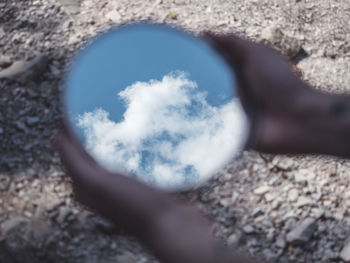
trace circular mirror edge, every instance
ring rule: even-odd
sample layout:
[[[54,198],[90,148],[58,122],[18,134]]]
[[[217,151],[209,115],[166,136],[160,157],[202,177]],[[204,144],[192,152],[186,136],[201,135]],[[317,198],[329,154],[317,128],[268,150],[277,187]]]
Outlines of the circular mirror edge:
[[[63,82],[61,96],[61,104],[63,107],[63,122],[64,126],[71,137],[77,140],[82,149],[90,156],[90,155],[74,132],[69,115],[67,101],[68,91],[67,93],[69,79],[72,71],[80,59],[86,53],[97,43],[118,31],[129,29],[131,27],[149,26],[156,27],[166,30],[170,30],[175,33],[202,43],[212,50],[226,67],[231,68],[224,56],[215,49],[213,43],[204,37],[189,30],[183,28],[177,25],[165,23],[166,22],[160,23],[150,20],[143,20],[139,21],[128,21],[124,23],[113,25],[112,27],[93,36],[81,47],[77,50],[75,52],[71,59],[71,63],[63,79]],[[166,188],[166,189],[140,181],[141,182],[150,187],[169,193],[179,193],[192,191],[204,186],[221,170],[238,158],[246,147],[251,127],[251,124],[241,103],[239,103],[243,113],[245,121],[247,134],[244,136],[236,154],[232,154],[231,158],[222,164],[220,168],[219,168],[209,176],[194,183],[187,186],[177,186]],[[236,77],[236,73],[234,70],[230,70],[232,90],[237,86]],[[119,171],[113,171],[115,172],[126,173],[122,169]]]

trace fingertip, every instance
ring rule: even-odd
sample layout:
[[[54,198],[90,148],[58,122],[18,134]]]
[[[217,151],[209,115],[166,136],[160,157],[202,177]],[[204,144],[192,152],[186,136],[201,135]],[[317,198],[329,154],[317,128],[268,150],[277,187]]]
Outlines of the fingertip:
[[[68,140],[66,133],[62,130],[60,130],[54,139],[52,143],[54,148],[58,151],[61,152],[62,150],[62,148]]]

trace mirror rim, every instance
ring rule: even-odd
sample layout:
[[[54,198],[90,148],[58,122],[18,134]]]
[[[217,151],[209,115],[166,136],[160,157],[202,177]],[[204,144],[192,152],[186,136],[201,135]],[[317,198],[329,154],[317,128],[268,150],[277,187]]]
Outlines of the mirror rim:
[[[69,80],[73,70],[76,66],[81,57],[88,53],[90,49],[94,47],[96,43],[100,42],[109,36],[125,30],[127,30],[133,27],[148,26],[156,27],[173,32],[177,35],[205,43],[209,47],[220,57],[225,65],[229,68],[231,68],[226,58],[213,47],[213,43],[207,38],[195,35],[195,33],[176,25],[164,23],[158,23],[151,21],[139,21],[137,22],[129,22],[118,25],[115,25],[106,31],[100,32],[94,36],[90,37],[87,42],[78,48],[70,59],[70,64],[64,76],[61,94],[61,104],[63,107],[63,124],[70,136],[77,141],[81,149],[94,161],[100,165],[85,148],[73,130],[71,121],[69,115],[67,101],[69,85]],[[238,150],[236,155],[231,157],[231,161],[226,162],[222,164],[220,169],[213,173],[207,178],[191,184],[190,185],[176,186],[169,188],[164,188],[155,186],[136,179],[136,181],[140,182],[150,187],[162,190],[170,193],[191,191],[199,188],[214,179],[212,178],[233,161],[238,158],[245,148],[248,140],[248,135],[250,132],[250,122],[242,105],[240,97],[237,92],[237,98],[238,98],[247,123],[247,134],[242,139],[241,147]],[[237,86],[236,77],[236,72],[231,70],[231,85],[233,90],[236,84]],[[120,174],[125,175],[121,170]]]

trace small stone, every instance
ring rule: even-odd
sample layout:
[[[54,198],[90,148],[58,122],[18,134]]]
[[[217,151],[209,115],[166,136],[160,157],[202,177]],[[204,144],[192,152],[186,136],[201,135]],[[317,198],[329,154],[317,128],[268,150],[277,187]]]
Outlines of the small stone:
[[[308,169],[301,169],[295,173],[294,178],[295,182],[300,183],[307,183],[308,181],[312,181],[316,177],[315,173],[314,173]]]
[[[276,247],[278,247],[282,249],[284,249],[286,247],[286,243],[284,239],[282,238],[278,238],[275,244],[276,244]]]
[[[304,220],[288,233],[286,239],[287,237],[287,242],[294,245],[305,245],[310,239],[317,228],[317,225],[315,219],[311,218],[307,218]]]
[[[33,215],[31,212],[27,211],[25,211],[24,214],[26,217],[31,218]]]
[[[121,16],[119,12],[116,10],[112,10],[108,12],[105,16],[108,20],[110,20],[114,22],[119,22],[121,20]]]
[[[10,175],[4,175],[0,174],[0,191],[4,191],[8,190],[11,180],[9,176]]]
[[[220,205],[224,207],[228,207],[230,204],[230,199],[226,198],[225,199],[221,199],[219,203],[220,203]]]
[[[308,198],[304,196],[300,196],[298,199],[298,200],[295,205],[299,208],[302,207],[310,205],[313,205],[315,202],[309,198]]]
[[[252,212],[252,216],[254,217],[257,217],[264,214],[264,211],[259,207],[255,208]]]
[[[283,54],[287,56],[288,57],[292,58],[297,55],[301,48],[301,45],[297,39],[289,36],[285,35],[280,28],[276,25],[271,25],[262,30],[260,37],[265,41],[273,46]]]
[[[116,262],[121,263],[138,263],[139,261],[134,255],[128,252],[123,254],[119,256],[118,255]]]
[[[116,242],[112,242],[110,246],[111,249],[114,250],[118,247],[117,246]]]
[[[97,228],[106,233],[111,233],[116,229],[115,225],[114,225],[108,221],[100,217],[96,216],[92,218],[92,220],[95,224],[96,228]]]
[[[14,62],[11,66],[1,71],[0,72],[0,79],[10,79],[22,82],[25,82],[29,80],[34,80],[42,75],[43,72],[47,69],[48,61],[47,57],[43,55],[40,55],[29,61],[23,60]]]
[[[176,20],[178,18],[178,14],[174,11],[170,11],[167,16],[167,18],[174,20]]]
[[[326,249],[324,252],[323,260],[324,259],[326,261],[333,261],[338,259],[339,257],[338,253],[333,251],[330,249]],[[345,259],[344,261],[346,262]]]
[[[330,177],[336,176],[337,172],[337,165],[335,164],[331,164],[328,169],[328,173]]]
[[[249,234],[251,234],[255,232],[254,228],[250,225],[247,225],[243,227],[243,229],[244,233]]]
[[[227,241],[228,246],[233,247],[238,247],[240,243],[242,240],[243,235],[242,232],[232,233],[228,238]]]
[[[62,27],[63,30],[67,30],[68,29],[73,25],[73,21],[71,20],[65,20],[67,21],[63,22]]]
[[[254,194],[259,195],[263,195],[268,192],[269,192],[270,188],[269,186],[263,186],[259,187],[254,190]]]
[[[325,210],[320,208],[315,208],[311,210],[311,214],[314,218],[318,219],[322,217],[325,213]]]
[[[68,14],[75,15],[79,13],[80,13],[80,5],[78,0],[60,0],[58,1],[62,6],[63,8]]]
[[[268,203],[272,202],[276,197],[275,195],[270,193],[266,193],[264,196],[265,201]]]
[[[9,233],[17,228],[18,228],[24,224],[27,224],[29,220],[23,217],[18,216],[18,217],[11,218],[7,220],[3,223],[1,225],[2,234],[3,236],[7,236]]]
[[[285,159],[280,160],[276,166],[280,169],[283,170],[288,170],[292,167],[294,163],[292,159],[288,158],[283,158]]]
[[[342,44],[341,51],[345,54],[347,54],[350,50],[350,43],[349,42],[345,43],[343,46]]]
[[[264,257],[267,261],[268,262],[276,262],[278,259],[278,255],[269,249],[264,249],[263,252],[262,251]]]
[[[288,193],[288,199],[290,202],[294,202],[298,199],[299,195],[299,191],[298,190],[294,188],[295,189],[291,189]]]
[[[68,41],[68,45],[73,45],[80,41],[81,37],[82,36],[78,33],[79,34],[74,34],[69,37]]]
[[[56,219],[59,224],[62,224],[66,219],[72,212],[72,210],[67,206],[63,206],[59,208],[59,213],[57,218]]]
[[[45,209],[46,210],[50,212],[51,211],[57,208],[62,204],[63,204],[64,200],[60,199],[57,195],[51,194],[43,194],[41,199],[36,204],[39,206],[43,206]]]
[[[276,199],[272,201],[271,206],[271,207],[273,210],[278,209],[282,202],[280,201],[282,200]]]
[[[0,67],[5,68],[11,65],[12,64],[12,60],[10,56],[4,55],[0,55]]]
[[[5,32],[3,28],[1,26],[0,28],[0,39],[5,36]]]
[[[4,131],[2,127],[0,127],[0,135],[3,134]]]
[[[26,119],[26,123],[29,125],[33,125],[38,123],[39,122],[39,118],[37,117],[27,117]]]
[[[340,253],[340,257],[344,262],[349,263],[350,261],[350,241],[349,238],[347,242],[341,251]]]
[[[334,213],[334,218],[338,221],[342,221],[344,217],[344,214],[341,212],[336,212],[338,213]]]
[[[27,131],[27,127],[26,126],[23,122],[19,121],[17,121],[14,123],[17,128],[22,131],[26,132]]]
[[[275,236],[275,229],[273,228],[271,228],[267,231],[266,238],[269,242],[272,242],[274,240]]]

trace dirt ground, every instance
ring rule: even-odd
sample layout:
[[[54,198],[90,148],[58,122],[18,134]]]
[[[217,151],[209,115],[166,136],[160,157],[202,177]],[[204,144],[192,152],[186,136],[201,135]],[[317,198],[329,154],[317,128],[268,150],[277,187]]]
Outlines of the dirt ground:
[[[150,20],[178,25],[196,34],[206,30],[225,33],[232,32],[256,41],[264,39],[290,58],[301,71],[303,78],[313,86],[326,92],[341,93],[350,91],[350,0],[249,0],[243,1],[221,0],[52,0],[0,0],[0,225],[0,262],[13,263],[59,262],[72,263],[116,262],[125,263],[158,262],[136,239],[74,202],[70,183],[63,171],[57,154],[51,146],[62,116],[60,93],[65,74],[69,67],[73,55],[93,37],[120,23],[138,20]],[[350,207],[349,174],[350,162],[325,156],[274,156],[245,151],[240,157],[225,168],[204,186],[183,196],[213,221],[213,233],[231,249],[238,249],[268,262],[350,262]]]

